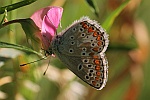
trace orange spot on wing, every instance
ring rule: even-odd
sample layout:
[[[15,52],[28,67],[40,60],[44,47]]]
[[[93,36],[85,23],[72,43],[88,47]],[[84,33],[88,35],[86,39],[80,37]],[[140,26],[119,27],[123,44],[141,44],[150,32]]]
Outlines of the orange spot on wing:
[[[92,52],[88,54],[91,56],[93,56],[95,54]]]
[[[99,76],[100,76],[101,73],[100,72],[96,72],[96,75]]]
[[[97,64],[95,69],[99,71],[100,70],[100,66],[98,65]]]
[[[98,46],[101,46],[102,44],[101,40],[100,42],[99,40],[97,43]]]
[[[97,85],[96,84],[96,81],[92,81],[93,86]]]
[[[79,23],[82,25],[86,23],[84,22]]]
[[[84,23],[83,28],[88,29],[88,25],[86,23],[85,25]]]
[[[96,55],[93,56],[94,59],[98,59],[99,57]]]
[[[93,32],[93,28],[91,27],[89,27],[88,30],[88,32]]]
[[[94,59],[94,63],[97,65],[100,65],[100,61],[97,59],[95,61]]]
[[[97,37],[98,33],[96,31],[93,33],[93,37]]]
[[[98,52],[99,48],[98,47],[94,47],[92,50],[96,52]]]
[[[81,22],[81,24],[84,29],[88,29],[88,27],[87,23],[83,22]]]
[[[101,35],[98,35],[96,39],[98,41],[102,40],[101,39]]]
[[[100,79],[97,75],[97,77],[95,77],[95,80],[98,81]]]

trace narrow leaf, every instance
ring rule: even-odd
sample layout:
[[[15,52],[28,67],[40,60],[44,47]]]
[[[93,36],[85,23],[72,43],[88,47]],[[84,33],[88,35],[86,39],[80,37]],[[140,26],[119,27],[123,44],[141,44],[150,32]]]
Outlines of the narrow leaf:
[[[128,4],[130,0],[127,0],[122,4],[108,16],[102,25],[105,30],[107,30],[108,33],[115,19],[127,5]]]
[[[8,43],[4,42],[0,42],[0,48],[11,48],[23,51],[28,53],[32,53],[36,54],[40,56],[42,56],[41,53],[39,53],[27,47],[21,45]]]
[[[3,14],[5,12],[5,8],[8,12],[21,7],[28,5],[38,0],[24,0],[7,6],[1,7],[0,8],[0,14]]]
[[[95,5],[93,0],[86,0],[86,1],[89,5],[94,11],[95,14],[98,18],[98,15],[99,17],[98,12]]]
[[[38,36],[40,36],[39,33],[40,35],[40,30],[39,29],[36,25],[32,19],[28,18],[24,19],[17,19],[6,22],[1,25],[0,24],[0,29],[8,25],[15,23],[20,23],[26,35],[27,39],[27,41],[30,45],[30,46],[36,50],[39,50],[40,49],[39,46],[40,48],[39,44],[40,46],[40,41]],[[31,42],[28,41],[31,40]]]
[[[0,23],[0,27],[2,24],[5,20],[7,16],[7,11],[6,8],[2,19]]]

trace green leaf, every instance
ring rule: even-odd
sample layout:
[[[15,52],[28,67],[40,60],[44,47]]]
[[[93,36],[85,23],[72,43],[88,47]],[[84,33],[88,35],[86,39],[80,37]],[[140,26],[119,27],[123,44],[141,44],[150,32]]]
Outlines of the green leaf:
[[[94,11],[95,14],[98,18],[98,15],[99,17],[98,12],[93,0],[86,0],[86,1],[89,5]]]
[[[4,42],[0,42],[0,48],[11,48],[23,51],[28,53],[32,53],[36,54],[40,56],[42,56],[42,54],[35,51],[27,47],[21,45],[8,43]]]
[[[5,12],[5,8],[8,12],[21,7],[28,5],[38,0],[24,0],[7,6],[1,7],[0,8],[0,14],[3,14]]]
[[[28,19],[23,19],[18,22],[21,24],[21,25],[26,35],[27,39],[27,41],[34,50],[39,50],[40,41],[41,40],[37,37],[40,36],[40,32],[41,32],[34,22],[31,18],[26,18]],[[31,42],[28,41],[31,40]]]
[[[40,49],[39,46],[40,48],[39,44],[40,46],[40,41],[39,37],[38,37],[41,31],[39,29],[31,18],[28,18],[24,19],[17,19],[6,22],[1,25],[0,24],[0,29],[8,25],[15,23],[20,23],[26,35],[27,39],[27,41],[31,47],[32,48],[36,49],[34,50],[39,50]],[[30,39],[31,42],[29,42]]]
[[[127,0],[122,4],[108,16],[102,25],[105,30],[107,30],[108,33],[115,19],[127,5],[128,4],[130,0]]]

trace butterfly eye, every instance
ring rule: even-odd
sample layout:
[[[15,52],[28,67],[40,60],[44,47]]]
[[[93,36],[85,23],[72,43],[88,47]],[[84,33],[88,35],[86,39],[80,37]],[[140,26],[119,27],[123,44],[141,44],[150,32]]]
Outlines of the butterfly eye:
[[[103,40],[104,39],[101,35],[101,40]]]
[[[96,85],[96,87],[100,87],[100,83],[97,82]]]
[[[100,33],[100,31],[97,31],[98,36]]]
[[[78,28],[73,28],[72,30],[74,33],[77,29]]]
[[[92,69],[90,69],[89,72],[92,73],[95,71]]]
[[[83,67],[83,65],[79,64],[78,66],[78,70],[81,70]]]
[[[104,42],[102,40],[101,44],[104,45]]]
[[[90,78],[90,77],[86,75],[85,78],[87,80],[91,79]]]
[[[104,32],[101,32],[102,35],[104,35]]]
[[[85,63],[89,63],[89,59],[83,59],[82,62]]]
[[[87,74],[91,77],[93,77],[93,74],[91,73]]]
[[[86,65],[89,67],[87,68],[92,68],[94,66],[91,64]]]
[[[89,28],[91,26],[88,22],[87,25]]]
[[[80,27],[79,32],[83,32],[84,30],[85,29],[81,28]]]
[[[99,51],[102,51],[103,47],[101,47],[100,46]]]
[[[74,38],[74,36],[70,36],[70,39],[73,40]]]
[[[86,33],[82,33],[81,36],[81,37],[85,37]]]
[[[103,67],[102,68],[101,66],[100,71],[103,71]]]
[[[93,40],[90,41],[93,42]]]
[[[102,79],[100,77],[99,82],[102,83]]]
[[[95,47],[97,45],[95,43],[91,43],[91,47]]]
[[[89,37],[90,36],[86,36],[87,40]]]
[[[93,31],[97,30],[96,29],[95,26],[91,26]]]
[[[81,52],[81,56],[85,56],[86,54],[86,52]]]
[[[69,53],[73,53],[74,51],[71,47],[69,50]]]
[[[87,48],[83,47],[82,49],[83,51],[87,51]]]
[[[76,43],[73,41],[72,40],[70,44],[73,45]]]

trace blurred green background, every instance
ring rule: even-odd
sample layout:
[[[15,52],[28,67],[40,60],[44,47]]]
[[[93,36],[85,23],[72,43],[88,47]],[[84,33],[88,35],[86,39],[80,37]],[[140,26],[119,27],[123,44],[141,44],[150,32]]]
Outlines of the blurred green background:
[[[110,44],[107,50],[106,54],[109,62],[109,66],[108,81],[106,85],[102,90],[98,91],[89,86],[81,80],[74,75],[70,70],[68,70],[64,64],[56,58],[50,57],[49,59],[41,61],[37,63],[32,64],[22,67],[19,66],[20,64],[30,62],[39,59],[40,57],[34,54],[13,49],[7,48],[0,48],[0,100],[150,100],[150,82],[149,78],[150,66],[149,46],[150,16],[149,10],[150,8],[150,0],[131,0],[127,6],[119,15],[115,20],[111,28],[108,32],[110,41]],[[38,0],[31,4],[14,10],[7,13],[7,18],[9,21],[14,19],[23,18],[29,18],[33,13],[39,9],[44,7],[53,5],[58,6],[62,6],[64,10],[61,22],[62,28],[59,28],[58,31],[59,32],[69,26],[73,21],[78,19],[83,16],[88,16],[92,19],[96,20],[101,24],[105,21],[109,14],[121,5],[125,0],[93,0],[97,11],[99,16],[95,15],[94,11],[85,0]],[[25,46],[30,47],[26,40],[25,34],[20,24],[13,24],[0,29],[0,41],[17,44]],[[20,0],[0,0],[0,5],[1,7],[9,5],[15,3],[20,2]],[[43,74],[48,64],[50,58],[50,65],[44,77]],[[0,16],[0,22],[3,16],[2,13]],[[23,0],[26,1],[32,1],[30,0]]]

